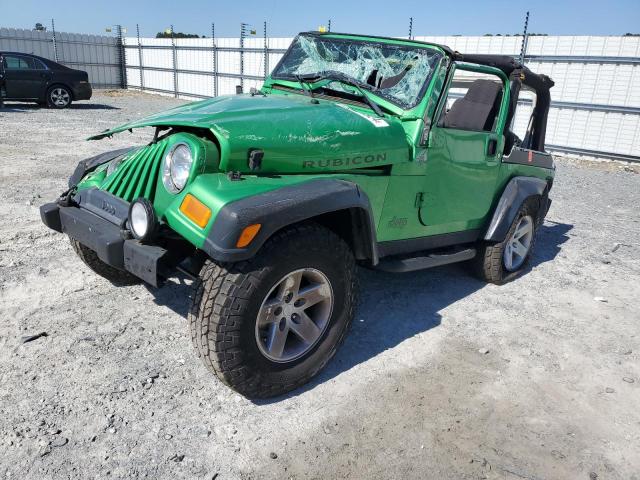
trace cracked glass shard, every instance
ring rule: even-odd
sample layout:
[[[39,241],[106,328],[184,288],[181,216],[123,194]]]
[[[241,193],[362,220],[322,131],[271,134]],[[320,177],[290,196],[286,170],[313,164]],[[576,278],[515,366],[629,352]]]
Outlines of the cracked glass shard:
[[[441,56],[439,51],[429,47],[387,44],[381,42],[322,37],[311,35],[299,35],[273,73],[273,77],[296,81],[296,75],[307,77],[330,77],[336,74],[348,77],[371,92],[404,108],[412,108],[420,100]],[[330,88],[351,92],[349,88],[335,86],[339,82],[333,81]]]

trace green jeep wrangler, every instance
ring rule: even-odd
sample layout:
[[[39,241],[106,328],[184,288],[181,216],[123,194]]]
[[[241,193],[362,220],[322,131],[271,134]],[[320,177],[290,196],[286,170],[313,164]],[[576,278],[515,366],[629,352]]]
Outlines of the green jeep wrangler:
[[[299,34],[259,91],[195,102],[109,130],[90,138],[99,139],[139,127],[155,127],[153,139],[145,146],[113,151],[81,161],[69,181],[69,189],[55,202],[41,206],[41,218],[48,227],[68,235],[77,254],[93,270],[119,286],[142,280],[156,287],[178,270],[195,279],[189,321],[194,346],[207,367],[223,382],[248,397],[276,396],[304,384],[329,361],[345,336],[357,305],[356,264],[389,272],[406,272],[467,260],[487,282],[502,283],[522,271],[530,258],[536,234],[547,212],[555,167],[552,157],[543,151],[552,80],[534,73],[509,56],[460,54],[444,46],[409,40],[345,34],[312,32]],[[532,111],[522,140],[511,131],[517,105]]]

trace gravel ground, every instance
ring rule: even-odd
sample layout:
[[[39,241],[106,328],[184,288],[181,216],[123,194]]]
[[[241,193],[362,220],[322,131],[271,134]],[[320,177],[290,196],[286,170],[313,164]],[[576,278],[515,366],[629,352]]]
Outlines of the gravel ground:
[[[334,360],[311,384],[285,397],[254,403],[218,383],[194,355],[185,323],[190,283],[177,279],[158,291],[140,286],[118,289],[89,271],[74,255],[66,239],[41,225],[37,206],[58,196],[79,159],[147,139],[148,132],[124,133],[111,140],[83,142],[90,133],[182,103],[170,98],[130,93],[103,92],[67,111],[54,111],[14,103],[0,112],[0,478],[155,478],[246,478],[623,479],[640,479],[640,243],[640,175],[628,166],[560,160],[551,211],[540,235],[532,267],[526,275],[503,287],[485,285],[469,276],[461,265],[402,275],[360,271],[363,298],[350,335]],[[25,337],[43,332],[47,335],[25,343]]]

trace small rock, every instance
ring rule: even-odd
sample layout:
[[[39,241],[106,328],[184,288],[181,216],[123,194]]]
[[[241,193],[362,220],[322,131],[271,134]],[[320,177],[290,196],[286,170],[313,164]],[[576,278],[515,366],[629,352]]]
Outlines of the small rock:
[[[487,348],[482,348],[478,350],[479,353],[484,355],[488,354],[490,350]]]
[[[608,300],[606,298],[602,297],[594,297],[594,300],[603,303],[608,303]]]
[[[632,350],[630,349],[627,350],[622,353],[625,355],[630,355],[632,352]]]
[[[597,480],[598,478],[598,477],[597,473],[593,472],[590,472],[589,475],[589,479],[592,480]]]
[[[606,393],[613,393],[616,391],[613,388],[609,387],[608,386],[605,390]]]
[[[47,432],[48,435],[57,435],[61,433],[61,430],[59,429],[52,429]]]
[[[165,434],[164,437],[166,440],[170,440],[172,437],[172,435],[170,434]]]
[[[627,383],[634,383],[634,379],[629,377],[623,377],[623,381]]]
[[[124,392],[128,389],[127,388],[125,385],[121,385],[118,387],[118,391],[120,392]]]
[[[67,444],[68,443],[68,439],[64,437],[57,437],[49,444],[53,447],[61,447]]]
[[[556,450],[552,450],[551,453],[552,456],[557,459],[564,459],[567,457],[561,452]]]
[[[115,427],[112,427],[108,429],[108,432],[114,434],[118,431],[117,430]]]
[[[269,455],[271,459],[277,459],[278,457],[278,455],[274,452],[270,452],[270,454]]]
[[[185,456],[184,454],[175,454],[169,459],[177,463],[181,462],[184,460]]]

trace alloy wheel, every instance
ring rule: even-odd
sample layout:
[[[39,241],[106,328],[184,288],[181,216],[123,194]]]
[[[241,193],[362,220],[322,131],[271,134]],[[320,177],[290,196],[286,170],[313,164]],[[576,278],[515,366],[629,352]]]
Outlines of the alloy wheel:
[[[513,233],[506,243],[504,250],[503,258],[505,269],[509,271],[515,271],[523,265],[531,248],[534,230],[534,222],[531,216],[527,215],[520,218]]]
[[[275,284],[262,302],[257,318],[255,330],[256,341],[261,353],[271,361],[282,363],[293,361],[307,353],[318,343],[329,323],[333,307],[334,297],[332,288],[328,279],[321,271],[311,268],[304,268],[289,273]]]
[[[51,91],[50,96],[51,100],[54,105],[60,107],[64,107],[68,105],[70,101],[70,95],[65,89],[61,88],[55,88]]]

